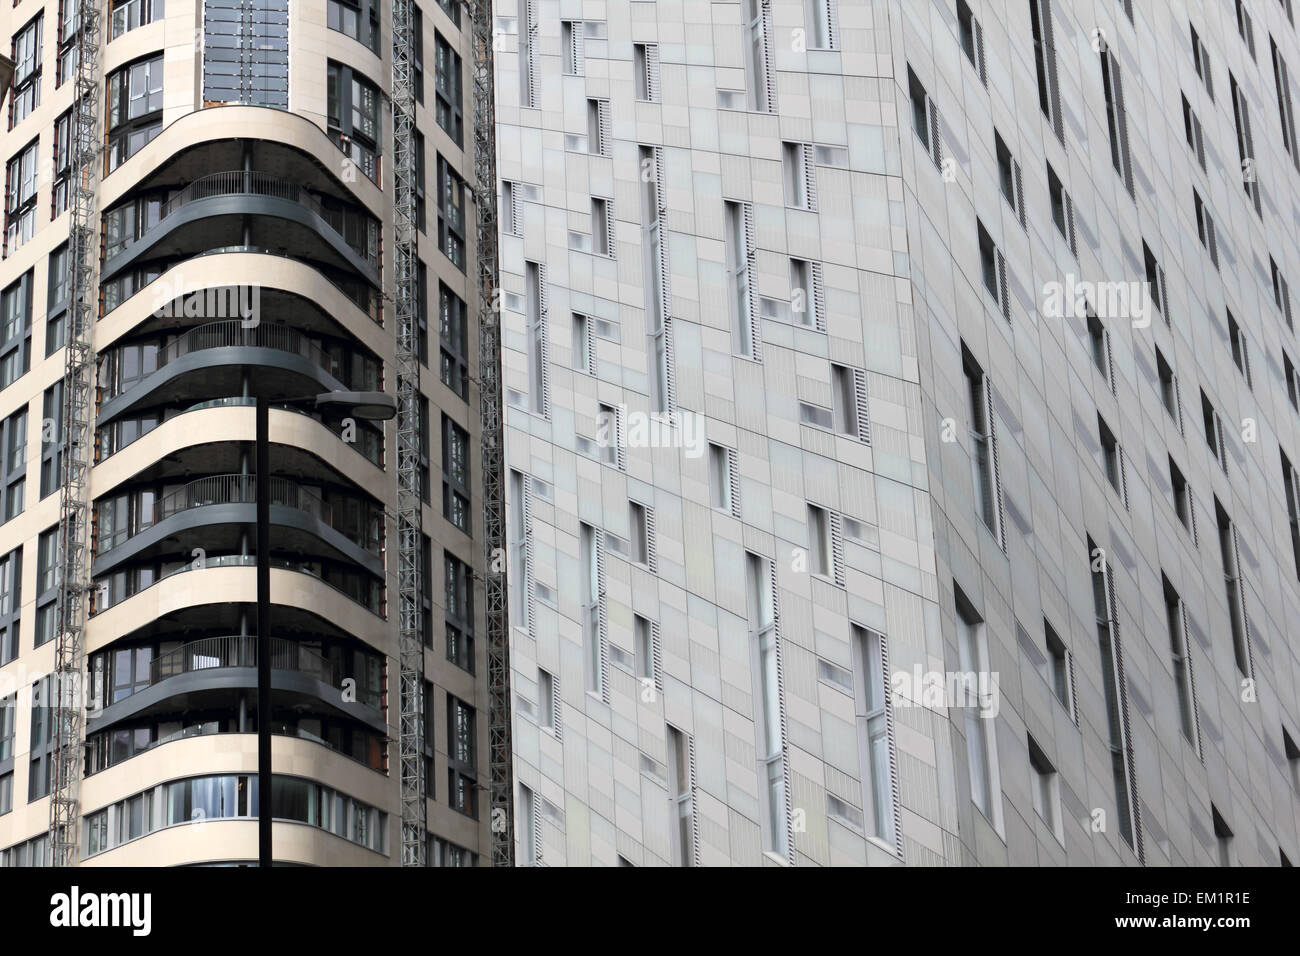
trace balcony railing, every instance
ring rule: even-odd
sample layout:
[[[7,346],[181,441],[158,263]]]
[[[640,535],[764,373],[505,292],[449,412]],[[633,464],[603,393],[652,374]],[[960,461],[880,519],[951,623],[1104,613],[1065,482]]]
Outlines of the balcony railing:
[[[333,374],[334,368],[327,353],[311,339],[296,328],[287,325],[262,323],[249,327],[241,319],[218,320],[194,328],[180,335],[158,351],[155,368],[137,378],[124,382],[112,382],[103,388],[100,401],[109,400],[181,357],[202,351],[219,348],[242,347],[265,348],[297,355],[307,359],[318,368]]]
[[[236,170],[212,173],[188,184],[168,199],[161,211],[162,220],[184,205],[199,200],[232,195],[258,195],[295,202],[317,214],[360,256],[373,266],[379,267],[378,233],[375,221],[360,214],[349,216],[343,211],[323,204],[318,195],[300,184],[268,173],[248,170]]]
[[[205,477],[191,482],[154,501],[150,507],[137,497],[130,511],[136,516],[127,528],[97,532],[96,537],[96,554],[102,554],[159,522],[182,512],[214,505],[256,503],[256,475],[232,474]],[[311,516],[337,531],[354,544],[373,554],[381,552],[381,514],[360,514],[360,522],[348,522],[342,506],[325,500],[293,480],[273,476],[269,479],[270,505],[295,509]],[[353,502],[358,512],[366,506],[360,502]],[[353,527],[359,523],[364,527]]]

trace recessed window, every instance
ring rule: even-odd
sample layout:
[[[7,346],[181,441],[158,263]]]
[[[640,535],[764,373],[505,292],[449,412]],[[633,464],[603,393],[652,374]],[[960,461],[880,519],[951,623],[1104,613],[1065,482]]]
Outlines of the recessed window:
[[[548,672],[539,669],[538,676],[538,720],[540,725],[545,728],[554,731],[556,727],[557,708],[556,703],[556,682],[554,676]]]
[[[256,15],[251,17],[240,0],[204,0],[203,75],[203,101],[205,106],[235,103],[288,109],[289,0],[259,0]]]
[[[1223,570],[1226,600],[1235,661],[1238,671],[1245,677],[1253,677],[1253,670],[1246,621],[1245,592],[1242,586],[1236,527],[1216,496],[1215,502],[1216,520],[1219,533],[1220,554]]]
[[[1033,774],[1033,788],[1032,793],[1034,809],[1039,818],[1058,840],[1062,840],[1061,813],[1059,791],[1059,776],[1055,768],[1031,735],[1028,739],[1029,760]]]
[[[1045,676],[1059,702],[1064,706],[1073,719],[1074,712],[1073,695],[1072,663],[1069,650],[1050,622],[1044,619],[1044,636],[1047,653],[1047,671]]]
[[[1171,661],[1179,710],[1180,725],[1183,735],[1199,754],[1199,744],[1192,668],[1187,640],[1186,610],[1182,601],[1172,584],[1162,573]]]
[[[1202,81],[1212,102],[1214,96],[1209,56],[1208,51],[1201,40],[1199,33],[1194,26],[1190,26],[1190,34],[1193,60],[1197,75]]]
[[[829,513],[821,507],[809,504],[807,508],[807,517],[809,532],[809,569],[816,574],[829,577],[834,573],[834,561],[831,548],[831,533]]]
[[[1122,450],[1116,437],[1103,418],[1098,414],[1098,430],[1103,459],[1104,470],[1108,481],[1127,506]]]
[[[1234,362],[1249,388],[1252,384],[1251,375],[1245,335],[1231,312],[1227,311],[1226,315],[1230,345]]]
[[[630,546],[629,557],[635,562],[646,566],[650,561],[650,548],[648,518],[648,510],[645,506],[637,502],[629,502]]]
[[[1193,531],[1193,509],[1191,493],[1187,480],[1171,456],[1168,459],[1172,497],[1175,511],[1180,521],[1188,531]]]
[[[813,208],[814,181],[812,177],[811,148],[807,144],[785,142],[783,146],[783,169],[786,205],[794,208],[809,209]]]
[[[1229,867],[1233,865],[1233,852],[1232,847],[1233,833],[1216,807],[1211,805],[1214,836],[1216,843],[1216,853],[1218,865],[1222,867]],[[1237,9],[1241,9],[1240,2]]]
[[[1174,370],[1158,347],[1156,353],[1157,369],[1162,403],[1166,411],[1178,427],[1180,434],[1182,429],[1179,398]]]
[[[1039,94],[1040,109],[1049,122],[1058,139],[1063,142],[1063,127],[1058,87],[1056,57],[1050,0],[1030,0],[1030,16],[1033,39],[1037,85]]]

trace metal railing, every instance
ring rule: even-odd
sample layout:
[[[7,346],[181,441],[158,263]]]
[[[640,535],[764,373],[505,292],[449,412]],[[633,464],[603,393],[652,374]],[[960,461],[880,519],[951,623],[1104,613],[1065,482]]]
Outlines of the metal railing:
[[[327,353],[313,340],[296,328],[287,325],[266,323],[248,326],[240,319],[227,319],[211,322],[188,330],[171,341],[157,353],[156,368],[124,383],[114,380],[102,388],[101,401],[111,399],[178,359],[187,355],[216,348],[244,347],[266,348],[297,355],[307,359],[324,371],[334,374],[334,367]]]
[[[129,526],[106,533],[99,531],[96,536],[96,554],[102,554],[159,522],[182,512],[213,505],[256,503],[256,476],[251,474],[228,474],[196,479],[145,506],[139,492],[132,496],[130,512],[136,516]],[[382,548],[382,513],[362,514],[359,523],[366,527],[358,529],[350,527],[342,508],[322,498],[293,480],[274,476],[269,481],[271,496],[270,505],[292,508],[313,517],[337,531],[353,543],[371,553],[378,554]],[[356,502],[358,510],[365,509],[364,502]],[[102,518],[98,518],[97,525],[102,529]]]
[[[154,658],[150,664],[150,686],[179,675],[213,669],[243,667],[254,668],[257,663],[257,636],[231,635],[199,639]],[[305,674],[331,686],[340,687],[344,677],[340,669],[325,657],[291,640],[271,638],[272,669]]]
[[[164,219],[182,206],[195,201],[229,195],[258,195],[295,202],[314,212],[342,238],[346,244],[369,263],[377,267],[379,263],[377,225],[370,217],[359,213],[349,216],[344,210],[331,207],[323,203],[318,195],[301,184],[272,174],[248,170],[234,170],[213,173],[191,182],[169,198],[162,208],[160,218]],[[360,242],[351,234],[350,224],[366,233],[366,241]]]

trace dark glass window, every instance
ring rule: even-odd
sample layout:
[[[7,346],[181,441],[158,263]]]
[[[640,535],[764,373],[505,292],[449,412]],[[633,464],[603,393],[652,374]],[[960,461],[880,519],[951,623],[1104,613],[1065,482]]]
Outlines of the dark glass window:
[[[435,33],[435,69],[436,121],[459,146],[463,143],[462,59],[440,34]]]
[[[463,400],[468,400],[468,381],[469,377],[466,308],[466,304],[440,281],[439,290],[440,380]]]
[[[136,61],[112,73],[108,79],[107,103],[109,139],[108,146],[108,171],[112,171],[137,152],[162,130],[163,57],[158,55],[152,58]]]
[[[11,54],[14,65],[9,126],[11,130],[31,113],[40,103],[41,72],[43,37],[43,12],[40,12],[13,36]]]
[[[0,389],[7,387],[28,371],[30,364],[32,293],[32,271],[30,270],[0,293]]]
[[[466,269],[465,243],[464,182],[446,159],[439,155],[437,161],[438,183],[438,247],[453,264],[463,271]]]
[[[378,182],[378,161],[380,132],[379,93],[374,84],[348,66],[330,61],[327,68],[327,116],[329,135],[371,181]]]
[[[35,232],[38,177],[38,140],[34,140],[8,161],[6,172],[5,237],[4,254],[8,256],[32,237]]]
[[[288,0],[204,0],[203,97],[205,106],[235,103],[288,109]]]

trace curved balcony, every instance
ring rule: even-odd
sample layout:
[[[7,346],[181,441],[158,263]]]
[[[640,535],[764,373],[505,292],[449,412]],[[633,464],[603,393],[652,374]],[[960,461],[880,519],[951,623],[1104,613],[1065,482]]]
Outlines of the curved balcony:
[[[174,710],[179,704],[184,710],[201,708],[203,699],[223,691],[256,689],[258,640],[255,636],[232,635],[198,639],[162,654],[149,663],[148,679],[125,688],[126,692],[109,704],[101,699],[88,713],[87,734],[97,732],[128,718],[137,718],[164,709]],[[366,687],[363,679],[357,677],[355,699],[346,699],[342,682],[351,676],[331,660],[291,640],[271,638],[272,686],[279,694],[281,705],[296,700],[323,703],[327,710],[359,721],[381,734],[386,732],[382,690]]]
[[[131,559],[150,555],[179,533],[204,528],[204,549],[216,552],[237,546],[243,526],[256,523],[256,477],[248,474],[226,474],[199,478],[159,497],[140,492],[127,496],[132,517],[125,527],[113,527],[101,503],[97,508],[96,556],[91,573],[98,576]],[[356,499],[329,502],[292,479],[270,477],[270,522],[280,528],[276,550],[299,555],[317,553],[322,544],[345,561],[352,561],[378,578],[384,577],[382,526],[383,512]]]
[[[263,393],[297,394],[338,389],[376,390],[382,385],[376,361],[349,375],[340,355],[332,355],[302,331],[285,324],[261,322],[249,328],[241,319],[227,319],[207,323],[185,331],[158,348],[155,344],[121,345],[107,351],[101,363],[98,424],[102,425],[141,403],[160,404],[191,403],[195,395],[221,396],[242,394],[248,367],[256,368]],[[122,367],[128,354],[134,367],[133,374]]]
[[[246,170],[232,170],[208,174],[183,186],[163,203],[156,223],[134,238],[118,244],[107,242],[101,281],[107,281],[154,255],[194,254],[247,243],[244,232],[246,218],[252,231],[252,245],[264,248],[317,249],[331,266],[348,269],[381,289],[379,225],[373,217],[334,200],[326,201],[321,195],[297,182],[265,172]],[[187,228],[202,223],[198,230]],[[316,237],[315,243],[304,232]]]

